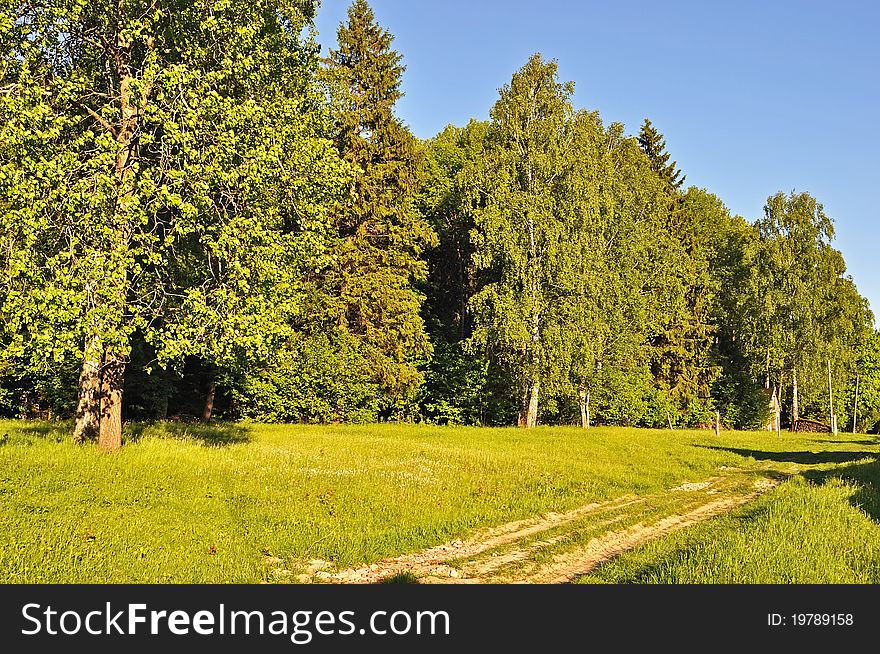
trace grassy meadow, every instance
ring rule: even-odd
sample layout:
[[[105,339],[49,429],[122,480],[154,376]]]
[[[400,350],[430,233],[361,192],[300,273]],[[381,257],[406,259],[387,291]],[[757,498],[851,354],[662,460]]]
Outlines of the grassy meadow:
[[[627,582],[876,581],[880,572],[880,540],[877,461],[880,441],[864,436],[809,434],[683,431],[600,428],[590,429],[540,427],[532,430],[401,425],[335,426],[228,424],[205,426],[176,423],[126,425],[126,444],[118,454],[100,454],[94,447],[73,445],[67,424],[0,421],[0,582],[197,583],[289,582],[313,558],[342,567],[375,561],[469,535],[479,528],[622,496],[655,494],[735,468],[749,475],[793,477],[754,502],[721,517],[660,538],[617,559],[581,581]]]
[[[823,470],[809,470],[752,503],[712,520],[649,542],[620,556],[613,562],[577,579],[578,583],[723,584],[728,583],[816,583],[833,584],[880,583],[880,471],[876,459]]]

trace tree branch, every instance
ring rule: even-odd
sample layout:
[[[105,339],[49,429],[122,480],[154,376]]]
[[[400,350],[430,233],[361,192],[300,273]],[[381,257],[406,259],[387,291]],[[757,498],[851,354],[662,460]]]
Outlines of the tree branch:
[[[117,138],[118,133],[115,127],[99,114],[83,103],[79,102],[77,103],[94,119],[103,127],[112,134],[114,138]]]

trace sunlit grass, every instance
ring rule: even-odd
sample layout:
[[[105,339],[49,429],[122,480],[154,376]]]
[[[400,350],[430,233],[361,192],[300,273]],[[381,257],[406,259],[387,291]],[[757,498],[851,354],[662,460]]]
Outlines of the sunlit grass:
[[[392,425],[366,426],[222,425],[210,428],[185,424],[128,425],[124,449],[111,456],[70,442],[67,425],[0,421],[0,580],[7,582],[234,582],[283,581],[277,570],[294,571],[312,557],[344,565],[373,561],[465,536],[476,529],[550,511],[563,511],[590,502],[624,495],[653,493],[718,474],[719,467],[766,467],[761,453],[782,452],[772,464],[782,469],[831,470],[846,461],[877,454],[876,444],[818,442],[815,436],[728,432],[717,438],[711,432],[596,428],[587,433],[575,428],[501,429]],[[810,451],[826,452],[826,460]]]
[[[594,573],[577,580],[582,583],[725,584],[731,583],[798,584],[822,583],[831,584],[880,583],[880,527],[877,512],[865,511],[864,501],[876,507],[880,469],[875,459],[853,464],[832,474],[810,475],[812,482],[803,477],[795,477],[753,503],[703,524],[647,543]]]

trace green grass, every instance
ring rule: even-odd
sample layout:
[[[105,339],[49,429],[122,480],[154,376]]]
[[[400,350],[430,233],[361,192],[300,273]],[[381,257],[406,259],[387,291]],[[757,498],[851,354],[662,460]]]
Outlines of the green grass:
[[[594,573],[577,579],[581,583],[725,584],[730,583],[824,583],[829,584],[880,583],[880,493],[880,467],[876,458],[824,470],[811,470],[791,479],[751,504],[702,524],[650,542],[623,555]]]
[[[880,449],[873,440],[824,439],[811,435],[724,432],[719,439],[709,432],[596,428],[587,434],[576,428],[496,429],[395,425],[365,426],[220,425],[209,428],[182,424],[128,425],[124,450],[111,456],[70,442],[67,425],[0,421],[0,582],[243,583],[286,580],[310,558],[323,559],[342,566],[374,561],[468,535],[476,529],[550,511],[563,511],[593,501],[656,492],[716,475],[721,466],[809,473],[832,505],[853,513],[850,528],[865,538],[876,537],[876,523],[851,504],[865,486],[854,480],[848,486],[825,484],[825,476],[856,461],[873,461]],[[866,558],[878,560],[871,549]]]

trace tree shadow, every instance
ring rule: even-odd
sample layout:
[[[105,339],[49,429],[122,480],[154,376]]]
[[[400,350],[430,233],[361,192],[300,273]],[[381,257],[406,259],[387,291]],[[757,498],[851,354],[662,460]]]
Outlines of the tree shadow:
[[[73,429],[73,424],[70,420],[61,422],[30,422],[16,429],[19,435],[23,437],[26,442],[33,442],[33,440],[45,440],[55,442],[62,442],[70,437]]]
[[[855,485],[857,489],[850,499],[850,504],[863,511],[875,522],[880,523],[880,453],[875,451],[817,452],[802,451],[796,452],[773,452],[712,446],[701,446],[762,460],[809,465],[828,463],[848,465],[827,470],[804,470],[800,474],[813,484],[825,484],[831,479],[838,479]],[[873,440],[862,444],[877,444]],[[855,441],[841,441],[846,444]],[[864,463],[865,458],[871,460]]]
[[[699,445],[703,448],[728,452],[745,457],[782,463],[794,463],[804,465],[814,465],[830,463],[837,464],[853,462],[869,458],[878,459],[880,453],[872,451],[826,451],[820,452],[800,451],[776,452],[727,447]]]
[[[221,447],[250,442],[251,438],[248,428],[240,424],[219,422],[210,424],[175,422],[152,422],[128,421],[123,424],[123,444],[136,443],[148,436],[198,441],[202,446]],[[34,421],[20,424],[6,433],[0,434],[0,446],[16,443],[30,445],[38,441],[46,441],[59,443],[72,440],[72,436],[74,425],[72,420],[55,422]]]
[[[880,459],[876,459],[872,462],[857,464],[831,470],[809,470],[802,473],[804,477],[813,483],[822,484],[833,478],[848,482],[856,486],[857,490],[850,499],[850,503],[855,507],[863,511],[875,522],[880,523]]]
[[[823,443],[843,444],[862,445],[876,445],[880,444],[880,439],[848,440],[822,439],[812,439],[812,442]]]
[[[251,441],[250,430],[244,425],[233,423],[213,423],[209,424],[174,422],[167,421],[155,423],[145,422],[130,423],[126,425],[127,442],[137,442],[146,436],[168,437],[181,440],[193,440],[206,447],[226,447]]]

